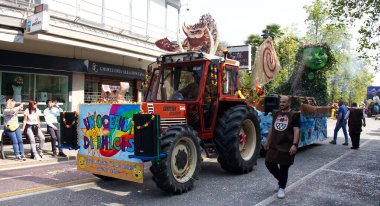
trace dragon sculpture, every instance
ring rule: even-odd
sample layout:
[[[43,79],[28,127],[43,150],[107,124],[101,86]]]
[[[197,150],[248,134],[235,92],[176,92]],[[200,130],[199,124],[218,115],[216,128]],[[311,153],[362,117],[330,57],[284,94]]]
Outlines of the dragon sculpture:
[[[209,13],[208,13],[201,16],[199,22],[193,25],[186,25],[186,22],[182,27],[183,31],[187,38],[183,41],[182,45],[179,40],[179,36],[177,36],[177,40],[178,44],[173,43],[167,38],[161,39],[155,42],[156,46],[163,50],[171,52],[200,51],[211,54],[216,54],[219,50],[219,42],[217,26],[215,21]]]

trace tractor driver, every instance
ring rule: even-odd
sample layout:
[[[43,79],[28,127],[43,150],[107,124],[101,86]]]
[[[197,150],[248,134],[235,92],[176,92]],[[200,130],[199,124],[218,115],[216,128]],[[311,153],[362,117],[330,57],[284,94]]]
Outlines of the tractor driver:
[[[187,86],[180,90],[180,92],[184,97],[184,99],[188,99],[195,100],[198,96],[199,93],[200,77],[197,73],[197,72],[194,71],[192,74],[194,81],[187,85]]]

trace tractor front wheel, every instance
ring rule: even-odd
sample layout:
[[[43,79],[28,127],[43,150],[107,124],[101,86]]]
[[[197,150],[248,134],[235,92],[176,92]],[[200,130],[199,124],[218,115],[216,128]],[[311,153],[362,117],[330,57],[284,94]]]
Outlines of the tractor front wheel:
[[[191,127],[183,126],[174,126],[167,129],[167,131],[160,137],[161,148],[161,152],[165,153],[167,157],[159,161],[153,162],[150,168],[154,180],[159,188],[169,193],[176,194],[184,193],[192,189],[194,185],[194,181],[198,176],[200,168],[201,157],[200,150],[200,144],[195,131]]]

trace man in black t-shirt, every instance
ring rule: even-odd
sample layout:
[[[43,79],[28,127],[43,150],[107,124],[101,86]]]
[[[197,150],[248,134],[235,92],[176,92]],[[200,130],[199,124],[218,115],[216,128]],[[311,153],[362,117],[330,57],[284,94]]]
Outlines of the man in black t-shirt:
[[[360,109],[357,107],[357,103],[353,102],[352,105],[351,109],[349,111],[348,118],[349,118],[348,122],[349,132],[350,138],[351,136],[352,145],[351,149],[357,149],[359,148],[360,140],[360,135],[362,131],[362,126],[366,127],[365,117],[364,117],[362,109]]]
[[[281,96],[280,103],[280,110],[273,110],[273,119],[271,127],[269,130],[268,137],[267,141],[264,147],[267,151],[265,163],[269,171],[278,181],[278,191],[277,198],[285,198],[285,189],[288,177],[288,173],[289,167],[293,164],[299,140],[300,116],[300,112],[291,111],[290,107],[291,103],[290,98],[286,96]]]

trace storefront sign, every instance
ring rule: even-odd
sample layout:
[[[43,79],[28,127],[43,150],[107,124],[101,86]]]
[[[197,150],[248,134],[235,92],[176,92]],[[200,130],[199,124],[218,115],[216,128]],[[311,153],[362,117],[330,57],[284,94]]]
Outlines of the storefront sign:
[[[241,46],[231,46],[227,47],[228,51],[227,58],[239,61],[240,63],[239,69],[246,69],[251,70],[251,45],[243,45]]]
[[[49,27],[50,16],[49,13],[47,11],[43,11],[43,12],[38,13],[28,17],[26,23],[26,32],[30,34],[31,34],[48,31]]]
[[[0,28],[0,41],[12,42],[17,43],[23,43],[24,41],[23,37],[23,33],[22,32],[18,30],[8,29]]]
[[[59,57],[43,55],[34,54],[0,50],[0,61],[2,65],[7,65],[18,68],[26,68],[31,69],[29,68],[44,70],[60,71],[69,72],[86,72],[88,67],[88,61],[86,60],[75,59]]]
[[[78,143],[80,147],[77,160],[77,166],[79,170],[83,170],[92,173],[142,183],[143,181],[143,163],[140,159],[129,158],[129,155],[134,155],[134,136],[132,120],[133,114],[137,114],[140,110],[140,104],[82,104],[79,106],[78,131]]]
[[[131,68],[113,65],[106,64],[94,62],[90,61],[88,67],[88,73],[100,75],[112,76],[123,77],[130,79],[134,79],[145,80],[145,70],[141,69]]]

